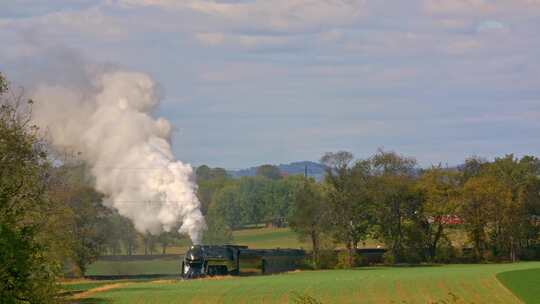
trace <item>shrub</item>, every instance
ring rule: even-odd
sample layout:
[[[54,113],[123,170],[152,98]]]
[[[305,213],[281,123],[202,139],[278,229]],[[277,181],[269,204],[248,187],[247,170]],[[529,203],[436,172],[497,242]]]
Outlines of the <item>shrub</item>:
[[[472,248],[468,247],[461,247],[459,248],[455,248],[456,255],[454,261],[457,263],[462,263],[467,264],[476,262],[476,260],[474,256]]]
[[[297,268],[303,270],[313,270],[318,268],[317,265],[317,264],[312,255],[306,255],[306,257],[300,260],[297,264]]]
[[[519,256],[520,256],[520,259],[528,261],[535,260],[540,260],[540,246],[536,246],[538,247],[523,248],[521,252]]]
[[[424,261],[424,257],[420,250],[416,249],[415,250],[411,249],[409,250],[405,249],[403,252],[401,262],[412,264],[418,264]]]
[[[388,251],[384,253],[383,258],[383,263],[386,265],[391,265],[395,264],[395,258],[391,251]]]
[[[55,282],[55,277],[57,270],[54,264],[47,260],[46,254],[42,246],[34,241],[34,231],[29,228],[24,228],[19,230],[13,229],[0,223],[0,262],[0,303],[12,304],[19,303],[50,303],[54,302],[57,291],[57,286]]]
[[[441,263],[450,263],[455,262],[457,261],[458,253],[456,249],[452,245],[450,241],[445,239],[446,240],[441,240],[441,244],[437,247],[434,262]]]
[[[337,254],[337,262],[335,268],[341,269],[345,269],[353,267],[357,267],[367,265],[367,260],[359,254],[355,252],[352,261],[352,265],[349,265],[349,256],[347,251],[339,251]]]
[[[319,261],[318,268],[321,269],[334,269],[338,263],[338,256],[336,251],[334,250],[321,250],[319,254]]]
[[[293,292],[293,303],[298,304],[322,304],[322,302],[313,297],[309,295],[303,294],[299,294],[295,292]]]

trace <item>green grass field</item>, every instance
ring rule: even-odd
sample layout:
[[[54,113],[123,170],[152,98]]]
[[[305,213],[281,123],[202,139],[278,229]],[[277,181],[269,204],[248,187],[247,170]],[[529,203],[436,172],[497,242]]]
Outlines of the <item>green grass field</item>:
[[[86,275],[126,275],[149,274],[178,274],[180,265],[180,259],[161,259],[157,254],[156,259],[145,261],[98,261],[89,266]],[[287,228],[260,228],[258,229],[249,229],[234,231],[233,236],[234,239],[233,244],[247,245],[251,248],[298,248],[310,249],[310,244],[299,242],[295,233]],[[167,253],[178,254],[183,254],[187,248],[188,244],[186,243],[181,246],[169,248]]]
[[[311,245],[309,241],[300,242],[296,234],[289,228],[276,228],[252,227],[254,228],[237,230],[233,231],[233,244],[246,245],[252,248],[302,248],[307,250],[311,250]],[[460,247],[466,245],[466,235],[462,230],[449,228],[447,232],[454,245]],[[186,250],[190,243],[187,239],[183,239],[175,246],[167,247],[166,254],[183,254]],[[384,243],[374,240],[368,240],[364,243],[358,245],[361,247],[375,247]],[[135,253],[139,255],[144,254],[144,249],[140,246]],[[156,254],[161,253],[161,248],[158,246]]]
[[[274,248],[278,247],[285,248],[303,248],[307,249],[311,248],[309,242],[300,242],[298,239],[296,234],[288,228],[252,228],[250,229],[245,229],[233,231],[233,244],[246,245],[252,248]],[[167,254],[183,254],[191,243],[186,239],[182,239],[178,245],[167,248]],[[138,254],[143,254],[143,248],[139,248],[136,252]],[[162,248],[157,248],[160,253]]]
[[[234,231],[233,234],[233,243],[241,245],[246,245],[252,248],[299,248],[310,249],[311,247],[308,242],[300,242],[297,237],[296,233],[287,228],[262,228],[258,229],[249,229]]]
[[[80,292],[106,285],[118,282],[120,282],[120,280],[105,280],[101,281],[83,280],[76,280],[78,281],[68,282],[62,282],[61,285],[63,291],[76,292]]]
[[[520,300],[497,280],[496,275],[504,272],[540,268],[540,261],[526,263],[489,265],[457,265],[422,267],[372,267],[347,270],[307,271],[268,276],[242,277],[232,277],[183,281],[172,280],[162,281],[129,283],[118,288],[104,291],[92,295],[92,303],[294,303],[295,294],[308,295],[324,303],[500,303],[505,304],[520,303]]]
[[[89,290],[106,286],[110,286],[112,284],[134,283],[141,282],[148,282],[153,281],[148,279],[114,280],[100,280],[80,279],[76,279],[78,280],[60,282],[61,290],[63,292],[67,292],[75,294],[82,292],[89,291]]]
[[[86,275],[127,275],[150,274],[177,274],[179,270],[180,259],[164,259],[156,255],[155,259],[146,261],[109,261],[99,260],[88,267]],[[311,250],[311,245],[307,242],[300,242],[296,234],[288,228],[255,228],[239,230],[233,232],[233,244],[246,245],[253,249],[270,248],[301,248],[307,250]],[[184,254],[189,244],[185,241],[178,246],[169,248],[167,254]],[[372,240],[368,240],[364,245],[368,247],[374,247],[382,244]]]
[[[524,302],[528,304],[540,304],[540,268],[533,269],[517,270],[497,274],[497,278],[508,288],[515,294]]]
[[[540,262],[492,265],[456,265],[425,267],[374,267],[351,270],[305,271],[270,276],[232,277],[187,281],[168,280],[154,281],[89,281],[77,283],[64,284],[64,290],[78,292],[105,286],[105,290],[93,293],[82,303],[295,303],[294,299],[299,295],[307,295],[326,303],[520,303],[520,299],[526,303],[540,303]],[[87,275],[103,275],[178,274],[180,262],[179,258],[162,258],[157,255],[155,259],[135,261],[99,261],[89,266]],[[310,249],[310,244],[299,242],[294,232],[287,228],[262,228],[234,231],[234,244],[247,245],[251,248],[299,248]],[[183,243],[182,246],[171,248],[168,253],[183,253],[188,245]],[[114,289],[106,290],[108,284],[115,284]],[[368,242],[369,247],[376,243]]]
[[[311,250],[311,244],[307,241],[301,242],[299,241],[296,233],[289,228],[261,228],[257,229],[249,229],[234,231],[233,234],[233,244],[246,245],[252,248],[294,248]],[[369,240],[364,244],[368,247],[374,247],[378,245],[382,245],[382,243],[371,240]]]
[[[176,275],[180,273],[181,258],[158,258],[153,260],[120,261],[98,261],[90,265],[85,274],[91,276],[98,275],[136,275],[159,274]]]

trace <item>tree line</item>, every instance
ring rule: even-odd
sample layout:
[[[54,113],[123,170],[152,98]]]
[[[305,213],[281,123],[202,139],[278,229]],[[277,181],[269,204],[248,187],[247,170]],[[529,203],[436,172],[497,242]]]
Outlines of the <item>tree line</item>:
[[[310,241],[315,265],[320,264],[320,252],[324,249],[342,247],[347,251],[346,265],[354,265],[358,259],[356,251],[366,240],[376,240],[383,243],[387,251],[384,261],[391,263],[447,262],[456,261],[495,261],[540,258],[540,161],[537,157],[507,155],[490,161],[477,157],[466,159],[463,165],[451,168],[439,165],[421,169],[414,158],[406,157],[390,151],[378,150],[372,157],[355,160],[351,153],[343,151],[324,154],[320,162],[326,166],[325,180],[319,181],[301,176],[281,176],[276,166],[264,165],[256,176],[233,179],[222,169],[202,166],[197,169],[199,192],[209,226],[206,242],[223,243],[231,240],[231,230],[257,223],[265,223],[277,226],[287,224],[302,238]],[[454,244],[451,237],[458,238],[464,244]]]
[[[297,192],[295,209],[290,219],[292,227],[301,234],[308,235],[312,242],[315,260],[318,256],[320,239],[328,234],[337,243],[344,244],[348,251],[348,264],[353,265],[358,243],[370,238],[382,241],[387,249],[385,260],[391,263],[447,262],[460,255],[450,239],[450,231],[465,233],[465,249],[470,249],[469,260],[473,261],[496,260],[510,260],[540,258],[540,161],[531,155],[518,158],[512,155],[497,158],[490,162],[477,157],[467,159],[461,167],[446,168],[439,165],[426,169],[418,168],[415,159],[380,150],[368,159],[355,160],[350,152],[326,153],[321,160],[327,167],[326,179],[321,183],[306,179],[304,186]]]
[[[296,176],[282,177],[276,166],[264,165],[258,168],[256,177],[242,177],[238,179],[232,178],[224,169],[201,166],[196,169],[196,173],[198,188],[198,194],[207,223],[208,228],[203,238],[204,242],[210,244],[232,242],[232,236],[231,231],[239,228],[263,224],[279,227],[285,225],[294,204],[295,192],[298,187],[303,181],[303,176]]]

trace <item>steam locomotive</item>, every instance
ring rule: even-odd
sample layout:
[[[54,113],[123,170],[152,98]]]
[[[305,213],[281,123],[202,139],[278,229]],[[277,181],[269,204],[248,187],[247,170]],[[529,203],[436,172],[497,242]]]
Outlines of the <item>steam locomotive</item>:
[[[288,271],[298,269],[306,255],[305,251],[296,249],[250,249],[246,246],[230,245],[194,245],[189,248],[184,257],[181,268],[181,276],[187,279],[207,276],[226,275],[238,275],[242,272],[267,274]]]

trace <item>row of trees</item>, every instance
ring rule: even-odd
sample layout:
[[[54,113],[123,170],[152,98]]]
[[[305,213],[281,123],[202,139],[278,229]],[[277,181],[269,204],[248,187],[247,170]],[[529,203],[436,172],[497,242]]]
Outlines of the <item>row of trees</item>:
[[[63,157],[62,165],[48,168],[49,179],[46,192],[47,198],[54,206],[57,213],[61,214],[62,230],[51,234],[54,238],[61,232],[64,246],[67,250],[62,257],[64,273],[74,275],[85,273],[87,266],[103,255],[130,255],[138,254],[151,255],[157,253],[166,254],[168,246],[178,244],[184,237],[179,234],[176,229],[156,235],[138,233],[130,220],[120,215],[116,210],[106,207],[103,202],[104,196],[93,188],[93,180],[85,164],[78,161]]]
[[[282,177],[276,166],[264,165],[257,170],[257,175],[253,177],[242,177],[238,179],[233,178],[220,168],[210,168],[206,166],[199,166],[196,171],[198,187],[198,193],[208,225],[208,229],[204,236],[204,242],[209,244],[216,243],[226,243],[232,241],[232,230],[252,225],[265,224],[276,226],[281,226],[286,223],[294,204],[295,192],[303,182],[303,176],[294,176]]]
[[[196,170],[200,197],[209,226],[205,239],[205,243],[224,243],[232,241],[231,230],[257,223],[289,224],[301,238],[310,240],[315,260],[319,259],[321,248],[345,247],[348,253],[347,262],[354,265],[356,248],[370,238],[383,242],[388,250],[386,260],[391,263],[432,261],[448,262],[465,252],[465,258],[476,261],[527,258],[539,257],[540,229],[540,161],[533,156],[516,157],[509,155],[490,161],[475,157],[466,160],[462,166],[451,168],[436,166],[426,169],[419,168],[415,159],[380,150],[370,158],[357,160],[348,152],[326,153],[321,160],[328,170],[322,182],[300,176],[281,176],[278,169],[269,165],[262,166],[256,177],[231,178],[223,169],[201,166]]]
[[[354,264],[355,249],[361,241],[371,238],[383,241],[388,250],[387,261],[399,263],[406,262],[435,261],[447,259],[454,251],[448,233],[450,227],[456,227],[466,233],[466,241],[472,249],[472,259],[479,260],[490,258],[516,260],[519,256],[524,257],[538,254],[540,239],[540,162],[536,157],[526,156],[519,159],[510,154],[490,162],[477,158],[468,159],[463,166],[456,168],[445,168],[437,166],[425,170],[417,168],[416,160],[381,150],[369,159],[354,161],[351,152],[326,153],[321,160],[328,167],[324,182],[318,183],[313,180],[306,180],[301,188],[296,192],[294,209],[290,217],[290,224],[299,233],[311,239],[315,260],[318,259],[321,238],[330,236],[335,243],[344,244],[348,251],[348,264]]]

